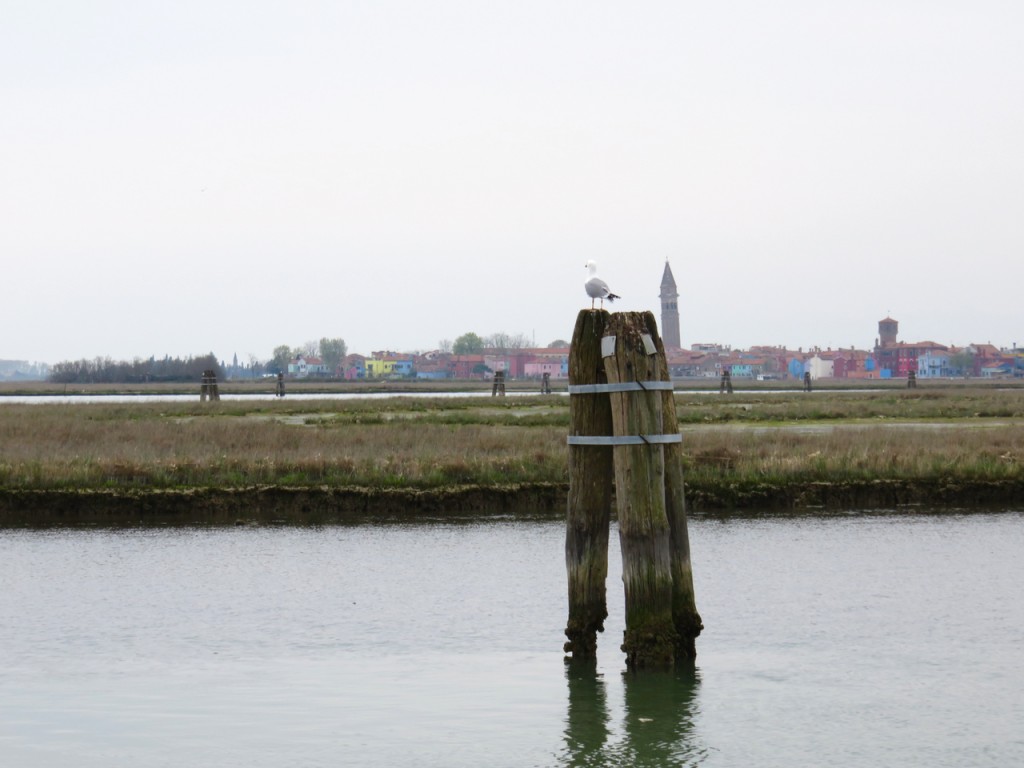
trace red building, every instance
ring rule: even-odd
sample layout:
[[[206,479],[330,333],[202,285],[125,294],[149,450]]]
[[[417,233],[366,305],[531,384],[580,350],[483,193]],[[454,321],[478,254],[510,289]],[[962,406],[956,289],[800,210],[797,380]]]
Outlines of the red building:
[[[888,371],[891,377],[907,377],[912,370],[916,375],[918,368],[918,357],[929,351],[946,351],[948,347],[929,341],[910,343],[896,341],[898,330],[898,321],[888,317],[879,322],[879,336],[874,352],[875,358],[881,377],[885,377],[884,371]]]

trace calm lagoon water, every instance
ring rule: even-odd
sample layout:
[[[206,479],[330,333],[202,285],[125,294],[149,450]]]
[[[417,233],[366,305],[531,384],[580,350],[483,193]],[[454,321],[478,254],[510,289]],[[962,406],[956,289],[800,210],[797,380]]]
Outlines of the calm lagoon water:
[[[504,521],[281,528],[0,531],[0,766],[685,766],[1007,766],[1024,764],[1024,512],[995,514],[877,515],[690,521],[698,605],[705,622],[694,667],[671,674],[627,675],[620,650],[623,607],[617,546],[613,535],[609,618],[594,667],[566,666],[561,651],[566,613],[562,523]]]

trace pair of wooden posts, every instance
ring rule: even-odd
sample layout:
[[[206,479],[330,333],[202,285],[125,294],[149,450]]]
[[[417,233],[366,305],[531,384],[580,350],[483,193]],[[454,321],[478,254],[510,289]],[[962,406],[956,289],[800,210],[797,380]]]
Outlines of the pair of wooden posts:
[[[728,369],[724,369],[721,376],[719,394],[733,394],[733,386],[731,378],[731,371]]]
[[[613,485],[618,520],[626,607],[626,626],[622,648],[630,668],[671,667],[676,660],[695,657],[695,640],[703,627],[695,606],[684,497],[681,442],[664,348],[652,313],[614,313],[590,309],[579,312],[569,355],[570,407],[569,466],[570,481],[566,537],[569,607],[565,651],[575,658],[590,659],[596,657],[596,632],[603,631],[607,610],[605,585],[608,569],[608,544]]]
[[[492,387],[492,397],[500,395],[500,396],[504,397],[506,393],[505,390],[505,370],[497,370],[494,375]]]
[[[201,402],[209,401],[219,401],[220,397],[215,371],[208,369],[203,372],[201,383],[201,391],[200,396]]]

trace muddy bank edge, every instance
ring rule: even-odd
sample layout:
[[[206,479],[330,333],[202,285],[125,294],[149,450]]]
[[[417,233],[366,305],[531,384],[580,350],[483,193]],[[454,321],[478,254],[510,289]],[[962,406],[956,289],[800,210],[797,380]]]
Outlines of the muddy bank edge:
[[[225,525],[245,523],[324,524],[374,521],[487,517],[554,518],[564,515],[568,487],[563,484],[527,484],[489,487],[467,486],[431,490],[269,486],[228,489],[204,488],[182,489],[75,489],[41,490],[0,489],[0,527],[107,525]],[[881,480],[858,482],[823,482],[781,485],[750,483],[687,486],[687,507],[693,515],[751,511],[852,510],[890,509],[907,506],[1024,508],[1024,480]]]

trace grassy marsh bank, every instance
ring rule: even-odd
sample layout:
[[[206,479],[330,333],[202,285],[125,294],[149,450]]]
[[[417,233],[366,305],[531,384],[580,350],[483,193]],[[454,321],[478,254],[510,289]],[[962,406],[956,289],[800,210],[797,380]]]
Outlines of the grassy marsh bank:
[[[344,381],[329,379],[287,379],[286,393],[336,395],[460,392],[491,392],[492,382],[487,380],[371,379]],[[0,381],[0,401],[4,396],[121,395],[199,395],[201,383],[196,382],[94,383],[60,383],[45,381]],[[834,379],[815,382],[815,392],[906,392],[906,380],[852,380]],[[1024,391],[1024,380],[941,379],[928,381],[921,385],[929,391],[969,390],[976,392],[1017,388]],[[272,396],[276,389],[276,377],[252,380],[226,380],[219,383],[220,393],[226,395],[257,395]],[[763,381],[736,379],[737,395],[771,392],[795,392],[802,390],[802,381],[795,379]],[[719,386],[718,378],[701,377],[676,380],[676,390],[717,393]],[[512,379],[506,382],[507,392],[539,392],[540,381]],[[556,380],[552,382],[552,391],[566,393],[568,381]]]
[[[396,397],[383,400],[288,400],[252,402],[0,405],[0,510],[97,507],[114,499],[184,509],[203,507],[246,518],[266,503],[291,504],[313,516],[359,510],[377,512],[404,505],[436,511],[440,499],[451,509],[515,508],[517,498],[539,511],[561,512],[566,481],[567,397],[462,398]],[[684,442],[688,498],[695,509],[766,506],[796,507],[839,504],[882,506],[905,503],[1015,503],[1024,498],[1024,390],[950,387],[935,389],[797,393],[677,394],[676,401]]]
[[[324,394],[328,395],[382,393],[491,392],[491,380],[368,379],[348,381],[332,379],[286,379],[286,394]],[[0,397],[8,395],[36,396],[89,395],[194,395],[198,398],[200,390],[200,381],[190,382],[88,383],[60,383],[45,381],[0,381]],[[219,381],[219,390],[222,395],[258,395],[273,396],[276,392],[276,376],[258,379]],[[539,383],[526,380],[511,380],[505,384],[508,391],[539,391]]]

